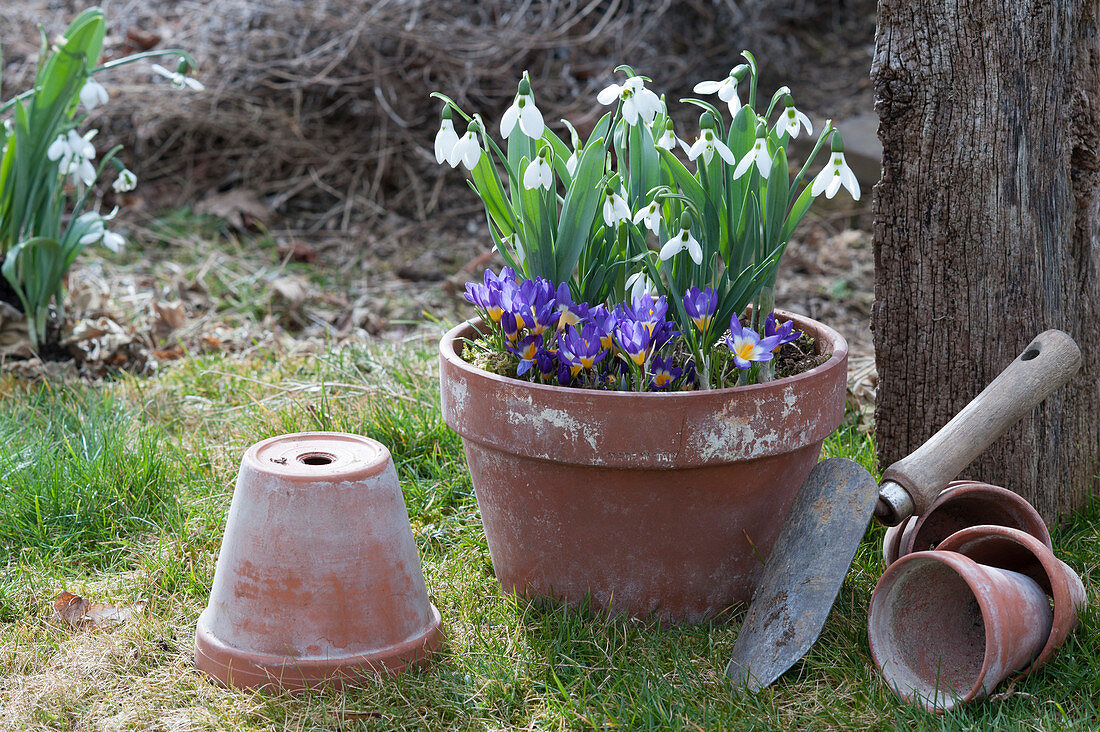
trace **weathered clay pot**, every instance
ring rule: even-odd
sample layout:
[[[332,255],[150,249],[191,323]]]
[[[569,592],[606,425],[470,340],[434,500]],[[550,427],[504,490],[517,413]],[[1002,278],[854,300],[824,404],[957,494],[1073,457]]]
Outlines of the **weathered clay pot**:
[[[988,693],[1009,675],[1030,665],[1042,650],[1051,632],[1052,612],[1046,595],[1033,579],[1015,572],[982,565],[961,554],[939,550],[918,552],[901,557],[885,570],[872,596],[867,629],[872,656],[888,685],[903,699],[919,703],[931,711],[941,712]]]
[[[887,531],[883,541],[884,562],[888,565],[899,557],[913,552],[936,548],[943,539],[961,529],[978,525],[1000,525],[1020,529],[1036,537],[1050,549],[1051,542],[1048,530],[1039,513],[1023,498],[1010,490],[986,483],[964,480],[951,482],[920,516],[914,516]]]
[[[471,366],[459,356],[464,340],[474,338],[476,320],[454,328],[441,341],[441,385],[443,418],[463,439],[494,568],[503,590],[535,597],[557,597],[577,606],[587,601],[596,609],[675,622],[700,622],[750,598],[763,561],[768,556],[793,497],[819,456],[822,440],[840,424],[844,413],[847,343],[837,332],[813,320],[782,313],[818,341],[820,350],[834,354],[827,363],[795,377],[748,387],[708,391],[639,394],[546,386],[498,376]]]
[[[963,554],[984,565],[1015,571],[1033,579],[1050,598],[1053,612],[1052,630],[1036,661],[1024,671],[1029,673],[1048,661],[1078,624],[1078,612],[1085,607],[1086,597],[1084,585],[1075,571],[1055,556],[1049,547],[1033,536],[1021,530],[1003,526],[984,525],[967,528],[953,534],[940,542],[939,549]]]
[[[380,674],[395,674],[423,660],[441,645],[441,616],[429,601],[407,513],[390,453],[384,445],[368,438],[340,433],[302,433],[275,437],[252,445],[243,457],[207,607],[198,620],[195,655],[197,666],[220,682],[231,686],[297,689],[328,683],[336,685]]]

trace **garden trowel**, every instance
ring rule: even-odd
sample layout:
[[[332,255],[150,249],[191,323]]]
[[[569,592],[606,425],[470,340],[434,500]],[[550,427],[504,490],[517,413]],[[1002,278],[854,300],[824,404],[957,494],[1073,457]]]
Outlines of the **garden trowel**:
[[[1081,352],[1073,340],[1063,331],[1049,330],[1036,337],[989,386],[916,451],[887,468],[880,486],[862,466],[845,458],[830,458],[816,465],[794,499],[758,585],[733,650],[726,675],[754,692],[772,683],[810,649],[820,633],[872,514],[890,527],[923,510],[972,460],[1056,389],[1068,381],[1081,365]]]

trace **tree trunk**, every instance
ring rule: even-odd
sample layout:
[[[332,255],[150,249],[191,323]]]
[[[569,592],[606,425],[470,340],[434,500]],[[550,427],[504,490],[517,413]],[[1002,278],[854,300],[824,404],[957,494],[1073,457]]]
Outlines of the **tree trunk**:
[[[883,468],[916,448],[986,386],[1040,331],[1058,327],[1073,336],[1085,355],[1081,372],[964,471],[966,476],[1010,488],[1029,500],[1050,524],[1081,504],[1093,488],[1100,465],[1100,323],[1100,81],[1099,0],[1062,1],[1040,0],[879,0],[875,59],[872,70],[883,151],[882,177],[874,192],[876,301],[872,317],[879,379],[876,424],[878,456]]]

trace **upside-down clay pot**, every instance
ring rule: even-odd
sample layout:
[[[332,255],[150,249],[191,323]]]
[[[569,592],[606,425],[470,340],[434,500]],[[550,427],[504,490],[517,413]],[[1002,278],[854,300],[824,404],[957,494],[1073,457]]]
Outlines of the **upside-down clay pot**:
[[[1001,525],[1023,530],[1040,540],[1048,549],[1052,546],[1047,526],[1036,510],[1022,497],[1010,490],[986,483],[971,481],[954,481],[932,502],[924,513],[887,530],[883,540],[884,561],[888,565],[901,556],[914,552],[937,548],[943,539],[961,529],[978,525]]]
[[[536,598],[557,598],[597,610],[680,623],[705,621],[734,604],[749,600],[793,497],[819,457],[822,440],[839,426],[844,414],[847,344],[837,332],[809,318],[779,313],[815,338],[820,352],[833,354],[826,363],[796,376],[759,385],[718,390],[669,393],[631,393],[548,386],[495,375],[470,365],[460,355],[464,341],[476,337],[477,320],[453,328],[441,341],[441,399],[444,421],[462,437],[495,573],[504,591]]]
[[[242,459],[207,608],[198,619],[195,655],[197,666],[222,684],[250,688],[298,689],[329,683],[338,686],[365,678],[399,673],[411,664],[421,664],[441,643],[441,618],[428,596],[396,472],[388,448],[373,439],[341,433],[302,433],[269,438],[250,447]]]
[[[904,700],[914,702],[939,713],[991,692],[1007,676],[1030,665],[1041,652],[1051,632],[1052,614],[1047,596],[1033,579],[1017,572],[982,565],[960,553],[936,550],[908,554],[887,567],[873,593],[869,613],[868,636],[872,656],[888,685]]]
[[[1021,530],[1003,526],[986,525],[967,528],[953,534],[942,541],[939,546],[940,550],[960,553],[984,565],[1011,570],[1027,576],[1034,580],[1050,598],[1053,616],[1051,632],[1038,657],[1024,672],[1029,673],[1048,661],[1077,625],[1079,611],[1084,608],[1086,601],[1085,587],[1077,573],[1054,555],[1052,551],[1040,540]]]

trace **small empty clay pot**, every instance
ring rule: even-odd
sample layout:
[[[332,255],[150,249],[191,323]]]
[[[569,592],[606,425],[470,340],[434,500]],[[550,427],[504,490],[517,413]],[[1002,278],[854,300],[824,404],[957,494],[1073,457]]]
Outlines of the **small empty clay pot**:
[[[336,685],[366,677],[399,673],[411,664],[419,664],[441,644],[441,617],[429,600],[400,487],[389,451],[380,442],[359,436],[336,433],[302,433],[275,437],[253,445],[244,455],[232,501],[208,605],[198,620],[195,655],[197,666],[218,681],[234,687],[299,689],[330,682]]]
[[[1050,634],[1052,615],[1047,596],[1035,581],[1019,573],[978,564],[970,558],[954,552],[930,551],[905,555],[886,569],[872,595],[868,632],[871,654],[888,685],[902,698],[937,712],[950,710],[958,704],[985,695],[1010,674],[1031,664],[1040,652]]]
[[[949,536],[938,545],[940,550],[958,552],[984,565],[1011,570],[1027,576],[1036,581],[1051,600],[1053,616],[1051,632],[1038,657],[1024,672],[1029,673],[1048,661],[1077,625],[1079,611],[1084,608],[1086,600],[1085,588],[1080,578],[1074,570],[1053,555],[1051,550],[1039,540],[1024,531],[1008,527],[987,525],[967,528]]]
[[[883,541],[883,556],[887,566],[900,557],[916,551],[923,551],[936,548],[943,539],[961,529],[977,525],[1001,525],[1020,529],[1036,537],[1050,549],[1051,543],[1047,528],[1038,512],[1024,499],[1010,490],[986,483],[970,481],[954,481],[938,496],[923,514],[912,517],[887,531]]]

